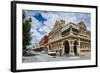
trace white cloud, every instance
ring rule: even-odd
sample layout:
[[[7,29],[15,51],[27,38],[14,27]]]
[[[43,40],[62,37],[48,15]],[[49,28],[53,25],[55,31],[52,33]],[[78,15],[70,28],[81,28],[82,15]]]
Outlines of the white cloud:
[[[91,31],[91,27],[89,26],[86,28],[90,31]]]
[[[32,45],[34,43],[38,43],[39,41],[43,36],[44,35],[42,35],[36,30],[34,30],[34,33],[32,35],[32,43],[31,41]]]
[[[66,24],[70,22],[72,22],[77,23],[81,21],[79,18],[80,16],[80,18],[84,18],[85,19],[87,17],[84,13],[83,15],[78,13],[79,14],[73,13],[69,13],[71,12],[67,13],[63,12],[64,13],[60,12],[62,13],[54,12],[48,12],[36,11],[38,12],[34,11],[36,12],[32,11],[34,12],[30,11],[32,12],[28,15],[33,15],[31,16],[32,18],[32,27],[31,32],[33,32],[32,37],[32,43],[39,42],[41,38],[45,35],[46,35],[51,31],[55,24],[56,20],[61,20],[61,19],[65,20],[65,22]],[[44,18],[48,20],[43,23],[40,22],[32,16],[37,13],[40,12],[43,18]],[[86,28],[90,30],[91,29],[89,25],[88,27]],[[45,34],[40,32],[47,32]],[[85,20],[82,21],[87,22]],[[87,24],[89,23],[84,23]]]
[[[32,22],[31,25],[32,23],[32,28],[35,29],[40,28],[41,27],[40,23],[41,24],[38,20],[33,17],[30,18],[32,18]]]
[[[46,14],[42,13],[42,15],[43,17],[47,19],[47,20],[48,21],[44,22],[46,30],[47,28],[49,33],[50,32],[52,28],[53,28],[56,21],[57,20],[59,19],[59,15],[55,14],[51,12],[47,12],[49,13],[44,13]]]
[[[32,38],[31,43],[32,44],[40,42],[38,41],[44,36],[42,35],[36,30],[41,28],[41,24],[38,20],[33,17],[31,17],[32,19],[32,24],[31,22],[32,26],[31,31],[32,35],[31,33]]]

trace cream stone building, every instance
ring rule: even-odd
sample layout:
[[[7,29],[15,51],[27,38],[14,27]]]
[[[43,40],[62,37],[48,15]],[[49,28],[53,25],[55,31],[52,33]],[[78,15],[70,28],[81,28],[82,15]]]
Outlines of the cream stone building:
[[[57,21],[56,21],[54,26],[51,32],[49,33],[48,38],[48,46],[49,50],[61,53],[63,55],[90,55],[91,51],[91,33],[87,28],[84,22],[82,21],[79,23],[75,24],[71,22],[70,21],[67,25],[64,20],[59,20]]]

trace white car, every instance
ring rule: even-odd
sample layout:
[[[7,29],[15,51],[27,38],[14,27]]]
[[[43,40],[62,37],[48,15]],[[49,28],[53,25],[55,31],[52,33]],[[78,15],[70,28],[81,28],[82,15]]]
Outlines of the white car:
[[[48,55],[55,56],[57,55],[56,52],[50,51],[48,51]]]

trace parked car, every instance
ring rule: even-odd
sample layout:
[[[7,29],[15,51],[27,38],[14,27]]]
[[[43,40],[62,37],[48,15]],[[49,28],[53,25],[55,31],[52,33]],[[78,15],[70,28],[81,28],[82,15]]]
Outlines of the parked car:
[[[41,53],[45,54],[46,52],[45,51],[41,51]]]
[[[48,51],[48,55],[55,56],[57,55],[56,52],[50,51]]]
[[[25,55],[26,54],[28,50],[27,49],[23,49],[23,55]]]

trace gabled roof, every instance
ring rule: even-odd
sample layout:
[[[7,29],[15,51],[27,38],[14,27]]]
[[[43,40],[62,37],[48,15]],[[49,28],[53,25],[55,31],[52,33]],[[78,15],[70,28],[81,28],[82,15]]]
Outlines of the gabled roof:
[[[74,28],[78,30],[79,30],[79,29],[78,25],[72,22],[67,23],[69,24],[64,25],[61,31],[63,32],[64,31],[72,27],[73,28]]]

